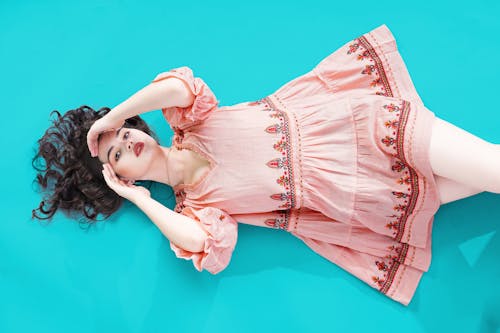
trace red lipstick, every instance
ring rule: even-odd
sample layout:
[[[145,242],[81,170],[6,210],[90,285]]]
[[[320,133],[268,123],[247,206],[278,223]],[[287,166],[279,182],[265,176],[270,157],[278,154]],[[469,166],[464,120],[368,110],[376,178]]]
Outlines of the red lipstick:
[[[136,156],[138,157],[141,153],[143,149],[144,145],[144,143],[140,142],[139,142],[135,144],[133,149]]]

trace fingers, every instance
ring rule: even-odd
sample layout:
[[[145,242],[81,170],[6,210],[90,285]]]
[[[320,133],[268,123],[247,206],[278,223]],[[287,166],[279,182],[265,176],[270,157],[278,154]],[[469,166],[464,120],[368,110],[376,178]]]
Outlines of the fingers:
[[[131,180],[127,181],[121,180],[115,173],[112,167],[109,163],[103,164],[103,168],[102,172],[105,180],[108,186],[115,192],[119,195],[129,200],[139,193],[136,191],[139,190],[148,195],[149,195],[149,191],[146,190],[141,187],[136,186],[130,183]]]
[[[104,163],[102,172],[106,182],[109,187],[113,189],[116,185],[116,181],[115,179],[116,177],[112,171],[110,171],[110,167],[105,164]]]
[[[120,180],[116,175],[114,171],[109,163],[104,163],[103,166],[107,172],[109,177],[111,181],[118,183],[120,183]]]
[[[91,129],[88,133],[87,136],[87,142],[88,148],[92,157],[94,157],[97,155],[95,147],[95,139]]]
[[[103,176],[107,185],[108,185],[108,187],[112,188],[112,186],[108,170],[105,168],[104,167],[102,171],[103,175]]]
[[[118,184],[122,186],[126,186],[130,187],[133,186],[131,180],[124,181],[117,176],[112,167],[109,163],[106,163],[102,165],[105,171],[106,169],[106,173],[111,182]]]
[[[98,154],[98,141],[99,135],[109,131],[115,131],[115,128],[108,128],[103,130],[99,130],[99,125],[94,126],[94,124],[89,130],[87,134],[87,142],[88,148],[92,157],[96,157]]]
[[[96,128],[95,127],[93,128],[91,127],[87,134],[87,143],[91,156],[94,157],[98,155],[98,142],[97,142],[99,134]]]
[[[113,182],[115,181],[113,177],[113,173],[112,172],[107,164],[105,164],[103,165],[103,169],[102,171],[106,181],[108,184],[109,185]]]
[[[96,157],[98,154],[98,138],[101,133],[96,132],[95,130],[91,128],[88,133],[87,136],[87,143],[90,153],[92,157]]]

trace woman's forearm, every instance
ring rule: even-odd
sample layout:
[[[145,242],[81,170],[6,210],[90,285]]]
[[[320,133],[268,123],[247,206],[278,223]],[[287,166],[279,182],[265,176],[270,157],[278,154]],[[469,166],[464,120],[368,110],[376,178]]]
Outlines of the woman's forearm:
[[[164,236],[177,245],[187,251],[194,252],[194,253],[203,251],[204,247],[204,244],[207,234],[197,221],[194,220],[187,216],[174,212],[149,196],[140,196],[133,201],[153,222],[160,229]]]
[[[192,104],[194,100],[194,96],[190,89],[179,79],[171,76],[170,78],[149,84],[112,109],[106,116],[116,119],[124,120],[137,115],[153,110],[176,106],[181,107],[186,107]]]

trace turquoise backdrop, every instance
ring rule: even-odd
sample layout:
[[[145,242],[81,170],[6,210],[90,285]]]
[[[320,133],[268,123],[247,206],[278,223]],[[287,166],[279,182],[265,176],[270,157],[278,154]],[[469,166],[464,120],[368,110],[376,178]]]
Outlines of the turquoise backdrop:
[[[337,332],[500,332],[500,195],[484,193],[442,206],[436,215],[433,232],[433,258],[429,271],[424,276],[408,308],[386,297],[309,249],[304,243],[284,231],[240,224],[238,242],[229,266],[218,275],[196,271],[191,262],[175,258],[167,240],[142,212],[129,203],[107,222],[85,232],[72,220],[59,213],[48,226],[31,219],[31,210],[38,206],[41,196],[32,182],[36,173],[30,164],[37,141],[49,124],[49,114],[53,109],[62,112],[86,104],[95,108],[115,106],[148,83],[160,72],[186,64],[211,87],[223,106],[267,96],[292,79],[303,74],[344,43],[385,23],[392,30],[416,87],[427,107],[444,119],[490,142],[500,143],[500,108],[499,104],[500,4],[492,0],[427,2],[421,1],[246,1],[137,1],[133,0],[41,1],[1,0],[0,5],[0,67],[2,176],[0,239],[0,333],[49,332]],[[172,132],[158,110],[143,115],[166,146],[171,144]],[[171,188],[155,184],[152,195],[170,208],[175,207]]]

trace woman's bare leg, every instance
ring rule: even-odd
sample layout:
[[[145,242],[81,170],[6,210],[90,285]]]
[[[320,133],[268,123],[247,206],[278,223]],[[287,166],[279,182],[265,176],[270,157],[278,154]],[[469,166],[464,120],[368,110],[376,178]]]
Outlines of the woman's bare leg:
[[[437,184],[440,200],[441,205],[454,201],[466,198],[485,191],[459,183],[447,178],[436,175],[434,175]]]
[[[455,196],[461,193],[465,194],[475,188],[479,191],[486,191],[496,193],[500,193],[500,145],[488,142],[440,118],[436,118],[436,120],[433,124],[429,155],[431,167],[435,175],[447,178],[450,180],[463,185],[462,189],[458,184],[454,185],[445,180],[439,180],[443,186],[444,197],[454,197],[453,193],[447,193],[447,189],[456,190]]]

